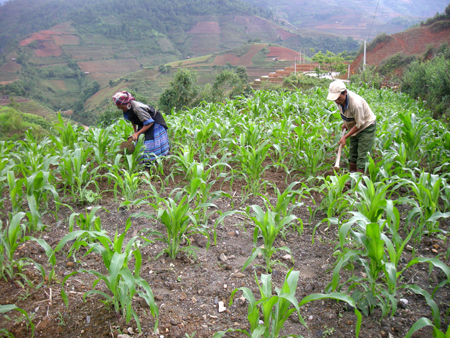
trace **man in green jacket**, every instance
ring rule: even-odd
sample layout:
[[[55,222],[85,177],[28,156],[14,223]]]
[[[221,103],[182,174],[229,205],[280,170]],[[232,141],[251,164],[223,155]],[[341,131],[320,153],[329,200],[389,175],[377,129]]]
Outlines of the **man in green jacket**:
[[[351,91],[347,90],[345,83],[340,80],[335,80],[330,84],[327,99],[335,101],[340,113],[343,123],[341,127],[342,130],[347,130],[347,133],[339,140],[339,145],[345,146],[347,138],[350,138],[350,147],[349,168],[350,172],[359,172],[364,173],[366,164],[368,159],[367,155],[372,149],[375,140],[376,124],[376,117],[367,103],[362,97]]]

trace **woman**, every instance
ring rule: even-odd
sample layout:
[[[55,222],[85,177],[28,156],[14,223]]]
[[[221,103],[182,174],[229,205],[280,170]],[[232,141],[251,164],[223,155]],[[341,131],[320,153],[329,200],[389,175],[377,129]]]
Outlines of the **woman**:
[[[170,146],[167,131],[168,127],[161,113],[153,108],[135,100],[135,98],[128,92],[122,91],[117,93],[113,97],[113,101],[122,112],[123,110],[124,118],[132,122],[134,133],[130,138],[134,141],[137,141],[140,135],[144,134],[145,139],[144,143],[146,148],[142,158],[142,162],[147,164],[154,160],[159,156],[165,156],[169,154]]]

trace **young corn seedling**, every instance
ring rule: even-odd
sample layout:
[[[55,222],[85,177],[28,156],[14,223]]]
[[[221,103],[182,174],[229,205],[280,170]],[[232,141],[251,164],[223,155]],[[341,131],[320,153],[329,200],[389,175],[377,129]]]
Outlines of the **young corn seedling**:
[[[161,241],[167,244],[167,248],[163,249],[157,256],[156,259],[165,252],[171,259],[176,259],[179,252],[184,251],[191,255],[195,256],[196,247],[190,245],[189,239],[187,236],[194,233],[201,232],[195,225],[195,218],[192,217],[192,211],[189,206],[188,196],[185,196],[177,201],[176,201],[171,198],[164,199],[163,202],[165,204],[166,210],[159,208],[156,216],[148,214],[144,212],[133,214],[132,217],[145,217],[149,219],[156,219],[162,223],[166,229],[166,233],[165,235],[158,231],[152,230],[148,230],[147,235],[156,236],[155,240]],[[183,239],[187,239],[188,245],[182,247],[180,244]]]
[[[70,193],[74,200],[83,203],[87,202],[91,203],[100,198],[100,194],[98,194],[98,184],[95,179],[100,176],[96,173],[100,167],[93,169],[91,164],[87,160],[90,150],[80,149],[82,148],[76,148],[73,152],[62,158],[60,165],[60,170],[63,180],[70,189]],[[90,186],[95,186],[96,192],[88,188]]]
[[[300,184],[300,182],[293,182],[287,187],[283,193],[280,192],[278,188],[274,188],[277,198],[276,205],[274,206],[271,204],[269,199],[267,196],[260,194],[261,197],[265,200],[264,202],[267,209],[271,209],[275,214],[275,222],[281,222],[282,219],[292,214],[295,208],[303,207],[303,203],[298,201],[303,197],[305,197],[303,189],[305,188],[303,185],[302,190],[294,190],[294,187]],[[297,227],[297,230],[300,235],[303,230],[303,221],[299,218],[297,219],[300,223],[299,227]],[[285,238],[284,231],[286,228],[281,231],[283,238]],[[293,224],[294,228],[296,226]],[[298,198],[298,200],[295,199]]]
[[[155,326],[155,331],[158,324],[158,308],[154,300],[152,291],[148,283],[140,276],[140,272],[142,261],[142,256],[136,241],[139,237],[134,235],[125,246],[124,240],[127,232],[131,226],[131,222],[128,218],[124,232],[119,236],[116,231],[113,241],[104,233],[96,231],[90,231],[80,230],[67,234],[58,244],[55,249],[55,252],[61,250],[68,241],[75,240],[69,252],[76,250],[81,246],[89,245],[89,249],[85,255],[94,252],[102,255],[104,266],[107,272],[103,274],[98,271],[81,269],[66,276],[61,285],[65,285],[67,279],[77,273],[83,272],[91,274],[97,277],[92,286],[93,290],[86,292],[83,297],[85,300],[87,296],[94,294],[98,294],[105,298],[104,304],[112,305],[118,318],[122,315],[128,324],[133,316],[140,332],[141,332],[141,326],[139,318],[133,305],[133,297],[137,295],[143,298],[149,307],[152,315],[156,319]],[[90,245],[83,241],[78,241],[75,239],[87,236],[93,238],[94,242]],[[100,282],[104,283],[108,290],[109,294],[95,289]],[[61,296],[68,308],[68,297],[63,287],[61,291]],[[134,269],[130,269],[131,260],[134,256]]]
[[[232,196],[220,190],[213,191],[213,186],[216,182],[216,180],[212,180],[212,171],[220,166],[225,166],[230,167],[225,163],[217,163],[205,170],[205,164],[194,162],[191,167],[187,176],[189,183],[184,189],[189,195],[188,201],[194,201],[195,205],[194,216],[197,220],[197,224],[207,227],[208,220],[212,213],[216,212],[216,209],[208,213],[208,208],[217,208],[213,202],[217,199],[225,197],[232,199]],[[229,179],[227,172],[223,172],[218,175],[219,180],[221,178]]]
[[[22,173],[24,177],[29,176],[36,172],[41,170],[46,172],[50,170],[50,165],[56,165],[59,159],[58,155],[52,155],[52,150],[49,145],[52,142],[47,138],[40,142],[37,142],[34,138],[32,133],[28,130],[24,141],[19,141],[21,146],[21,157],[20,161],[17,165]]]
[[[137,196],[141,190],[140,188],[141,182],[142,184],[141,174],[137,172],[133,174],[124,169],[120,169],[119,171],[107,173],[106,176],[114,182],[114,186],[113,190],[116,203],[118,202],[118,195],[120,193],[125,202],[121,204],[130,205],[134,205],[138,203],[142,198],[137,201]]]
[[[263,183],[261,182],[264,172],[268,168],[263,166],[263,162],[266,160],[268,152],[271,147],[268,140],[259,145],[256,149],[250,146],[236,145],[237,149],[236,156],[236,160],[240,163],[241,167],[241,172],[245,179],[247,184],[245,187],[252,195],[256,195],[259,191]],[[242,139],[241,137],[241,142],[245,142]]]
[[[13,280],[15,275],[22,277],[25,281],[29,282],[25,275],[22,272],[24,266],[28,265],[31,260],[25,257],[17,259],[15,254],[20,244],[24,242],[27,239],[23,236],[26,228],[20,223],[25,215],[25,212],[19,212],[13,216],[9,223],[0,234],[0,276],[6,280]],[[14,269],[18,269],[16,273]],[[0,225],[2,225],[1,220]]]
[[[289,248],[285,246],[278,248],[273,247],[274,242],[278,235],[287,227],[298,218],[294,215],[290,215],[282,217],[270,209],[265,212],[257,205],[251,206],[254,216],[251,216],[249,208],[247,208],[247,215],[254,221],[256,226],[253,235],[253,240],[254,248],[251,255],[244,264],[242,270],[245,270],[252,261],[256,258],[259,253],[261,253],[265,260],[265,271],[271,274],[273,265],[285,265],[278,261],[273,261],[272,258],[273,254],[280,250],[288,252],[290,254],[291,252]],[[260,231],[263,238],[263,247],[257,247],[257,241]]]
[[[333,177],[333,175],[322,178],[324,185],[320,188],[324,191],[324,195],[320,205],[319,204],[319,209],[326,211],[327,219],[341,214],[347,210],[354,202],[350,196],[350,192],[344,192],[345,185],[350,177],[348,173],[340,175],[337,172]]]
[[[300,313],[300,307],[312,301],[316,300],[333,299],[345,302],[354,307],[355,303],[352,298],[342,293],[320,294],[312,294],[303,298],[299,303],[295,295],[298,282],[299,272],[290,270],[287,274],[284,280],[281,288],[275,288],[275,295],[273,294],[272,275],[261,275],[261,284],[255,274],[255,280],[258,285],[261,299],[257,301],[251,290],[245,287],[238,288],[233,290],[231,295],[230,306],[232,305],[234,296],[237,291],[242,291],[244,297],[248,302],[248,319],[250,326],[250,331],[238,329],[229,329],[226,331],[220,331],[214,334],[213,338],[221,338],[228,332],[240,332],[251,338],[275,338],[279,337],[286,321],[291,315],[297,315],[300,322],[306,327],[307,326]],[[362,319],[360,312],[355,307],[355,313],[357,315],[356,334],[358,338]],[[282,335],[281,337],[303,337],[300,335],[290,335]],[[260,319],[262,317],[262,324]]]
[[[450,326],[448,326],[446,331],[445,332],[441,330],[440,329],[440,322],[438,326],[429,319],[425,317],[422,317],[414,323],[414,324],[408,332],[405,338],[410,338],[417,331],[418,331],[424,327],[429,326],[433,327],[433,337],[436,338],[449,338],[450,336]]]
[[[414,236],[419,238],[425,233],[429,235],[435,232],[440,232],[438,219],[442,217],[450,217],[450,213],[441,213],[439,209],[439,201],[441,194],[442,179],[437,175],[422,172],[417,181],[415,177],[411,180],[403,180],[406,185],[410,187],[415,196],[417,203],[412,203],[416,206],[408,215],[407,222],[414,218],[416,218],[418,225]],[[427,230],[423,230],[426,225]]]
[[[59,196],[54,186],[50,183],[50,172],[39,171],[26,178],[25,184],[26,188],[26,197],[28,204],[29,210],[26,215],[29,219],[30,229],[33,231],[41,231],[45,229],[45,227],[42,222],[43,213],[41,211],[41,204],[44,204],[44,208],[48,211],[48,195],[51,194],[54,200],[56,208],[55,217],[57,217],[57,213],[59,206]]]
[[[424,121],[419,121],[414,113],[408,113],[406,114],[400,114],[399,117],[403,123],[400,127],[400,133],[399,137],[400,139],[398,143],[402,143],[406,145],[406,151],[408,159],[414,161],[418,160],[417,153],[419,149],[420,144],[424,138],[425,135],[428,131],[427,125]]]
[[[13,171],[8,171],[7,174],[7,182],[9,190],[9,198],[12,205],[12,213],[9,215],[14,215],[18,213],[22,209],[22,205],[23,197],[24,193],[22,188],[24,184],[25,180],[26,179],[16,179]]]
[[[26,326],[31,328],[31,338],[35,337],[34,336],[35,326],[32,321],[33,318],[29,316],[27,312],[13,304],[10,304],[6,305],[0,305],[0,314],[4,314],[4,315],[7,319],[11,319],[6,315],[5,314],[11,311],[15,310],[19,312],[26,318],[27,322],[26,321]],[[4,328],[0,328],[0,334],[5,334],[5,337],[14,337],[11,333]]]
[[[386,316],[391,310],[391,317],[395,314],[397,307],[396,293],[398,289],[405,288],[422,295],[430,306],[434,306],[427,292],[415,285],[408,285],[398,286],[397,282],[405,270],[411,266],[420,263],[428,263],[441,269],[447,275],[447,280],[439,285],[438,287],[450,281],[450,268],[436,258],[421,257],[412,259],[402,270],[398,272],[398,265],[403,251],[412,236],[412,231],[403,241],[398,235],[394,237],[394,244],[383,231],[386,221],[381,219],[376,222],[372,222],[360,212],[352,212],[353,216],[349,221],[341,225],[339,230],[340,246],[340,251],[336,251],[334,255],[339,256],[338,261],[334,269],[332,281],[327,288],[328,291],[340,290],[345,284],[349,284],[348,292],[352,292],[352,297],[357,303],[359,308],[367,315],[373,312],[375,307],[379,306],[382,311],[382,316]],[[348,266],[353,267],[355,262],[363,268],[365,273],[362,277],[358,275],[354,275],[343,283],[339,284],[341,268]],[[390,226],[398,227],[397,213],[391,200],[387,205],[388,213],[388,223],[395,223]],[[355,250],[346,246],[351,245],[352,241],[359,244]]]

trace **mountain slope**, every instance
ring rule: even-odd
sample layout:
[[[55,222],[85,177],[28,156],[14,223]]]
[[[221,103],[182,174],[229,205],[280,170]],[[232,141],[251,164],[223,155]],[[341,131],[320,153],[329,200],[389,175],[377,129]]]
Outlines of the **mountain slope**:
[[[276,19],[286,22],[298,28],[307,28],[325,32],[329,32],[343,36],[351,36],[357,39],[369,40],[382,33],[392,34],[403,30],[425,19],[443,11],[448,4],[448,0],[395,0],[389,1],[367,0],[350,0],[345,2],[334,0],[317,0],[313,1],[301,0],[242,0],[250,5],[257,5],[273,12]]]
[[[412,28],[402,32],[387,36],[380,42],[370,47],[366,53],[366,63],[371,66],[378,66],[395,54],[400,53],[406,56],[415,55],[422,55],[429,50],[430,47],[436,47],[445,43],[450,44],[450,20],[441,20],[431,25]],[[357,72],[362,67],[364,54],[360,54],[351,65],[351,73]]]

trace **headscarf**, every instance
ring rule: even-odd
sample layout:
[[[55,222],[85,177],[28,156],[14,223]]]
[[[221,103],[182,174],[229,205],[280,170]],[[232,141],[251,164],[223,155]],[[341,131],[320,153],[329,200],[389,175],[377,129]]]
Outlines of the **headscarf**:
[[[118,92],[111,98],[113,98],[113,102],[117,105],[128,105],[132,100],[136,100],[135,99],[129,92],[125,91],[120,91],[122,92]]]

